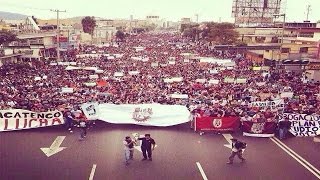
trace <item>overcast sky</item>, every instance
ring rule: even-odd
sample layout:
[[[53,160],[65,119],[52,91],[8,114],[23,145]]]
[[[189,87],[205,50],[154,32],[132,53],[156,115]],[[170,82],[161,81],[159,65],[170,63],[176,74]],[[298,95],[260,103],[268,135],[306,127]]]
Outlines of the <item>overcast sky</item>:
[[[231,15],[232,0],[0,0],[0,11],[4,11],[18,13],[35,16],[42,19],[55,18],[55,13],[45,9],[56,9],[67,10],[67,13],[62,13],[60,17],[64,18],[78,16],[84,16],[89,15],[113,19],[114,18],[124,18],[129,19],[131,13],[135,19],[144,19],[146,15],[157,15],[168,20],[172,20],[176,21],[181,19],[181,17],[189,17],[195,19],[195,14],[199,14],[199,21],[218,21],[220,17],[222,21],[226,21],[233,22]],[[316,21],[320,20],[320,0],[287,0],[286,13],[289,21],[300,21],[305,20],[306,16],[305,14],[307,3],[313,7],[309,17],[310,21]]]

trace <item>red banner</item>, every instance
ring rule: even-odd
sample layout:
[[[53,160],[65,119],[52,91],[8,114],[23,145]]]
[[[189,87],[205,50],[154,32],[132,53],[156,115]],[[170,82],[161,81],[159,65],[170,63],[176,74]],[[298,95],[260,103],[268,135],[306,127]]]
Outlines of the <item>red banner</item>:
[[[198,131],[235,131],[239,126],[240,122],[238,117],[197,117],[195,121],[195,129]]]
[[[243,135],[246,136],[263,137],[273,137],[276,129],[277,124],[274,122],[266,122],[260,123],[256,122],[244,121],[243,124]]]

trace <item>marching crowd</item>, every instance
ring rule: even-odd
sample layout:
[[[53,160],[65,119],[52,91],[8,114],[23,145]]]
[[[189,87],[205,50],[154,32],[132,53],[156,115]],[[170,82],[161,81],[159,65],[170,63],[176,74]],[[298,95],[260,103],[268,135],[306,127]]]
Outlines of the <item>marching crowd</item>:
[[[0,68],[0,109],[8,109],[12,108],[36,111],[62,110],[69,109],[78,110],[81,103],[90,102],[125,104],[153,103],[186,105],[191,111],[201,111],[204,115],[213,116],[241,116],[244,121],[274,121],[278,111],[270,108],[264,109],[249,106],[251,102],[274,100],[279,99],[282,92],[293,92],[293,98],[284,98],[285,102],[284,111],[311,114],[320,114],[320,89],[319,82],[305,80],[304,74],[271,69],[257,71],[253,70],[253,63],[235,52],[228,51],[224,52],[211,50],[206,44],[196,43],[172,33],[166,33],[156,34],[147,33],[128,37],[123,42],[113,43],[98,46],[92,45],[83,45],[71,51],[64,57],[64,62],[73,62],[74,69],[67,69],[67,65],[60,65],[53,62],[43,61],[34,61],[23,63],[4,65]],[[212,57],[218,59],[232,59],[236,65],[230,68],[220,64],[200,62],[198,57]],[[233,79],[241,78],[247,80],[242,83],[224,82],[226,77]],[[95,67],[102,71],[98,73],[94,70],[87,70],[82,67]],[[73,88],[72,92],[63,92],[61,88]],[[171,94],[187,95],[187,98],[175,97]],[[177,78],[181,80],[168,82],[164,79]],[[219,80],[219,83],[210,83],[211,79]],[[95,78],[90,78],[90,75],[99,75]],[[87,56],[82,54],[92,54]]]

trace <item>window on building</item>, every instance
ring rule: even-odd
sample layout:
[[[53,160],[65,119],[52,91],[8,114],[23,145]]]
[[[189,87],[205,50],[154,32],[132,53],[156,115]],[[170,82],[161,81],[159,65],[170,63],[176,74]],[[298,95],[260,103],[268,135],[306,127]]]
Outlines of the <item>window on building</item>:
[[[282,48],[282,53],[289,53],[290,52],[290,48]]]
[[[300,53],[308,53],[308,47],[301,47],[300,49]]]

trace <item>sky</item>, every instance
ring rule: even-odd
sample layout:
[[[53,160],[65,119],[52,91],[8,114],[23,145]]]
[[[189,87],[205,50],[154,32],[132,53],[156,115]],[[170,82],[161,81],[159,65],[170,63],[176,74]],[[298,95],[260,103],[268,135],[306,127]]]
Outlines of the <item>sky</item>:
[[[56,14],[49,9],[55,9],[66,10],[66,13],[61,13],[61,18],[65,18],[79,16],[87,16],[87,15],[112,19],[118,18],[121,19],[129,19],[131,14],[136,19],[144,19],[148,15],[157,15],[169,21],[177,21],[184,17],[188,17],[195,20],[195,14],[199,14],[199,21],[220,21],[233,22],[233,19],[231,15],[232,4],[232,0],[0,0],[0,11],[19,13],[29,15],[33,15],[38,18],[45,19],[55,18]],[[311,11],[308,19],[314,22],[320,20],[320,0],[287,0],[286,13],[287,21],[295,21],[297,22],[306,20],[306,13],[307,5],[311,4]]]

